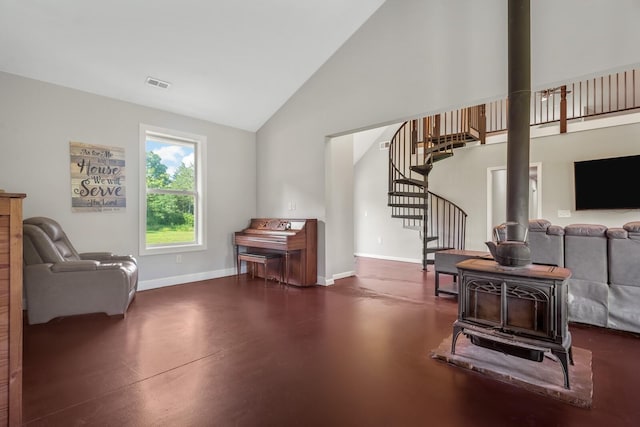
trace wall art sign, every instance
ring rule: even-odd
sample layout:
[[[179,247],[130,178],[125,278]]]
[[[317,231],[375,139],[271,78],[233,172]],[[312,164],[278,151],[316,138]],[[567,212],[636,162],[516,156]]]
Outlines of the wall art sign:
[[[71,182],[72,212],[100,212],[124,210],[126,206],[125,175],[125,151],[123,147],[93,145],[76,142],[70,142],[70,160]]]

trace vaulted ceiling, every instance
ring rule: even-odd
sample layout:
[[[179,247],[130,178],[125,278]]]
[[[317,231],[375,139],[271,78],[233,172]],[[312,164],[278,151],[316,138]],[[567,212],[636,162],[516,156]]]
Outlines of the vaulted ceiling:
[[[88,92],[252,131],[258,130],[316,70],[371,16],[385,0],[112,0],[103,2],[74,0],[0,0],[0,71],[18,75]],[[165,90],[145,84],[145,79],[150,76],[172,84]]]

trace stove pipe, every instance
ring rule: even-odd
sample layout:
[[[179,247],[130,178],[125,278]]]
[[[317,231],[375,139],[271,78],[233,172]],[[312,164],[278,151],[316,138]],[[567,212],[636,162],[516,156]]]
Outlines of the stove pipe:
[[[529,198],[530,118],[531,76],[530,41],[530,0],[508,0],[508,123],[507,146],[507,208],[506,217],[507,223],[506,236],[508,241],[524,241],[526,232],[528,228]]]

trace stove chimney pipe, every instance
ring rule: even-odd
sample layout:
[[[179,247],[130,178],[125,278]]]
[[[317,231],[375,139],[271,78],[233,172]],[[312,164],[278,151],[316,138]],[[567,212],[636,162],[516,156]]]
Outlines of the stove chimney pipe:
[[[507,146],[507,174],[506,241],[498,242],[488,241],[486,244],[497,263],[506,267],[527,267],[531,262],[531,255],[529,247],[525,242],[528,229],[529,193],[530,110],[531,85],[530,77],[530,0],[508,0],[508,123]]]
[[[531,69],[530,48],[530,0],[508,0],[508,123],[507,146],[507,209],[506,216],[507,224],[506,235],[508,241],[524,241],[526,232],[528,228],[529,198],[530,128]]]

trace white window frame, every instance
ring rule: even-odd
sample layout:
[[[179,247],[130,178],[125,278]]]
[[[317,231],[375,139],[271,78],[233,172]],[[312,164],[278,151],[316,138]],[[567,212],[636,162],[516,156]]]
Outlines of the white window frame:
[[[140,191],[139,204],[140,208],[139,223],[139,255],[150,255],[207,250],[206,235],[206,145],[207,140],[206,136],[170,129],[140,123],[139,131],[140,161]],[[188,143],[194,145],[195,178],[196,182],[194,214],[195,242],[170,244],[159,246],[147,247],[146,240],[147,208],[146,204],[147,198],[146,175],[146,142],[149,135],[158,140],[173,143]]]

